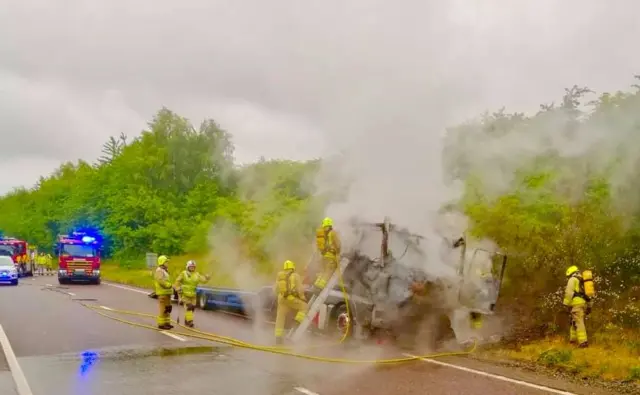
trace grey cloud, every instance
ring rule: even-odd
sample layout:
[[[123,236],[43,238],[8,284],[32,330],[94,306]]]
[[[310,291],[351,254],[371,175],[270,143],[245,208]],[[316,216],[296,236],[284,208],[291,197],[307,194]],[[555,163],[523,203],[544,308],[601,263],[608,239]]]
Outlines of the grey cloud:
[[[384,155],[393,159],[403,174],[425,166],[436,170],[440,132],[445,124],[485,109],[506,105],[520,109],[535,109],[538,103],[559,96],[565,86],[581,82],[599,90],[624,88],[632,74],[640,71],[640,57],[636,51],[640,28],[636,22],[640,5],[631,0],[605,4],[597,0],[569,1],[402,1],[396,2],[367,0],[307,2],[277,0],[267,1],[69,0],[60,2],[0,0],[0,128],[2,139],[16,145],[15,155],[36,155],[54,160],[96,157],[104,139],[123,130],[130,135],[141,129],[156,109],[165,104],[186,114],[195,121],[211,115],[236,136],[239,154],[245,161],[258,156],[315,156],[324,150],[347,149],[354,157],[350,168],[365,168],[373,174],[385,173],[367,157]],[[391,185],[404,186],[412,180],[402,181],[395,171],[388,171]],[[423,177],[436,180],[435,170]]]

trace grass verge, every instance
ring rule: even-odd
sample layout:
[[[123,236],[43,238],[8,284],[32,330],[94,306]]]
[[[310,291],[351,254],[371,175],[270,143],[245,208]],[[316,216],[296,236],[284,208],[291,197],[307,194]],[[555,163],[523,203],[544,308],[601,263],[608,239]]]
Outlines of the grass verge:
[[[502,359],[507,359],[532,363],[576,376],[585,379],[599,379],[607,381],[628,382],[638,382],[640,378],[640,335],[637,331],[623,330],[613,327],[608,327],[604,332],[591,334],[589,348],[580,349],[568,343],[566,337],[554,336],[512,348],[486,350],[486,356]]]
[[[101,276],[104,280],[137,287],[149,289],[153,289],[154,285],[153,274],[155,267],[151,268],[147,268],[144,260],[138,261],[119,261],[107,260],[101,264]],[[185,270],[185,265],[188,260],[195,260],[197,263],[197,271],[203,274],[211,274],[211,279],[206,285],[222,287],[237,287],[232,275],[216,268],[214,263],[207,261],[206,256],[190,255],[184,256],[172,257],[168,265],[172,280],[174,280],[181,271]]]

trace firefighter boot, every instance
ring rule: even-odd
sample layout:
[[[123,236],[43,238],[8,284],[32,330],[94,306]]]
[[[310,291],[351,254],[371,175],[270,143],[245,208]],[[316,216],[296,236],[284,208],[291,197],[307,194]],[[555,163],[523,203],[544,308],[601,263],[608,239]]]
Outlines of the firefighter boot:
[[[185,321],[185,325],[190,328],[194,328],[194,324],[193,321]]]
[[[579,344],[578,347],[581,348],[587,348],[588,346],[588,342],[586,341],[584,342]]]
[[[169,324],[162,324],[164,325],[160,325],[159,324],[158,329],[165,330],[169,330],[173,328],[173,326]]]

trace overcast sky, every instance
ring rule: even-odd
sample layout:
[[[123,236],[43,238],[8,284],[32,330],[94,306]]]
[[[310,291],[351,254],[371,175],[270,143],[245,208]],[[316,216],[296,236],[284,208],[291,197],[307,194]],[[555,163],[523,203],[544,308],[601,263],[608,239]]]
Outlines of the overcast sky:
[[[597,90],[625,89],[640,70],[640,2],[634,0],[603,1],[599,0],[452,0],[444,1],[410,0],[289,1],[271,0],[0,0],[0,194],[20,185],[31,186],[39,176],[48,174],[64,160],[95,159],[107,137],[124,132],[132,137],[142,129],[155,111],[164,105],[197,122],[211,116],[234,135],[239,161],[249,161],[261,156],[299,158],[322,155],[342,147],[369,141],[385,146],[394,136],[388,131],[394,127],[435,137],[426,140],[436,146],[442,126],[485,109],[506,105],[511,109],[536,111],[537,104],[558,98],[566,86],[583,83]]]

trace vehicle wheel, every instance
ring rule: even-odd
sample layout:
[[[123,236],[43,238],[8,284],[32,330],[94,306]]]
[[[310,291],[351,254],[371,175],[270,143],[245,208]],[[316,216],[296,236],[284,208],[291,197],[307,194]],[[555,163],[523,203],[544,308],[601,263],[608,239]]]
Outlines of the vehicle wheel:
[[[207,301],[208,303],[208,298],[207,294],[203,292],[200,295],[197,299],[197,306],[203,310],[208,310]]]
[[[13,280],[11,283],[11,285],[16,286],[19,284],[18,280]]]
[[[353,316],[347,310],[346,303],[340,303],[332,312],[332,316],[329,325],[330,325],[329,329],[331,334],[342,338],[347,330],[350,332],[347,335],[348,338],[353,332]]]
[[[101,279],[99,277],[98,279],[94,280],[93,284],[98,285],[102,284],[101,283]]]
[[[58,279],[59,285],[65,285],[67,283],[66,280]]]

